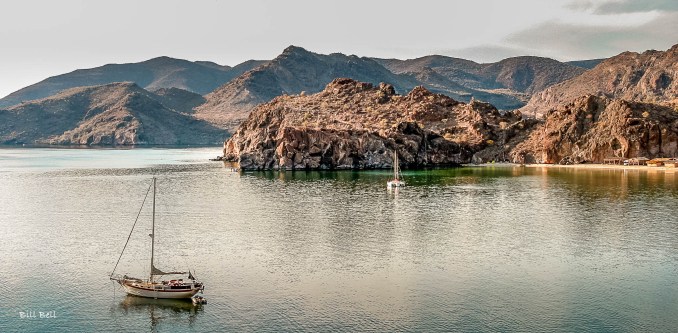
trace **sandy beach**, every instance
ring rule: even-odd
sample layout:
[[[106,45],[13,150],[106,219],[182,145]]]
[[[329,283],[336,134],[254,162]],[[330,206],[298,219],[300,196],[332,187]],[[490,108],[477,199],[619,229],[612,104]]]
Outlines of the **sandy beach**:
[[[625,165],[603,164],[575,164],[571,165],[549,164],[524,164],[524,165],[516,163],[487,163],[483,164],[466,164],[463,166],[476,167],[521,167],[521,166],[529,168],[559,168],[582,169],[626,170],[651,170],[673,172],[677,169],[673,167],[657,166],[659,167],[643,165]]]

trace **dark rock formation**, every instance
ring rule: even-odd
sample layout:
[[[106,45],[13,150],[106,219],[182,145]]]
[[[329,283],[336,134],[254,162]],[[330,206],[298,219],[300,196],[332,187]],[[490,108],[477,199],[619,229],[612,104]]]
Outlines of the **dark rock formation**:
[[[322,92],[312,95],[281,96],[268,103],[258,106],[224,145],[224,159],[239,162],[242,169],[330,169],[353,168],[391,168],[394,150],[404,167],[415,167],[449,165],[499,158],[521,139],[534,123],[521,119],[520,115],[512,113],[501,114],[491,105],[479,102],[461,103],[443,95],[433,93],[422,87],[417,87],[405,96],[397,95],[393,86],[381,83],[378,87],[349,79],[335,79]]]
[[[670,107],[653,104],[627,101],[587,95],[579,98],[568,104],[551,111],[546,116],[545,121],[534,129],[527,140],[517,145],[510,155],[513,161],[532,163],[553,163],[566,164],[590,162],[601,162],[608,157],[669,157],[678,156],[678,111]]]

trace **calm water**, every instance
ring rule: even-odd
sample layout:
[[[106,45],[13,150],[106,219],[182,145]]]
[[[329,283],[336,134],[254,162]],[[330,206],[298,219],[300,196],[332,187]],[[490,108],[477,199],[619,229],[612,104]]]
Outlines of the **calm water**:
[[[232,173],[229,166],[205,160],[220,153],[218,148],[200,149],[69,150],[65,149],[0,149],[0,332],[84,332],[107,331],[138,332],[284,332],[355,332],[359,331],[468,332],[542,331],[589,332],[675,332],[678,327],[678,173],[659,171],[620,171],[493,167],[404,172],[409,187],[393,194],[384,189],[389,171],[345,172]],[[133,223],[153,175],[158,176],[157,266],[168,269],[193,269],[206,286],[207,305],[197,309],[189,303],[126,297],[108,278]],[[145,209],[117,272],[143,276],[148,273],[150,209]],[[57,318],[39,318],[39,313],[50,311]],[[20,313],[34,313],[38,318],[21,318]]]

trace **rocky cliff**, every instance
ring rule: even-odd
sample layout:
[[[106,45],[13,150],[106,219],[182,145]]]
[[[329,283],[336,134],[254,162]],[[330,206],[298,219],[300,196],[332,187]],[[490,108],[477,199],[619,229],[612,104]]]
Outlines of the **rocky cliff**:
[[[222,142],[225,135],[224,131],[164,105],[161,101],[167,101],[170,97],[155,95],[132,83],[114,83],[100,86],[73,88],[47,98],[20,104],[5,110],[0,110],[0,143],[11,144],[25,143],[32,144],[37,143],[91,145],[183,144],[213,144]],[[177,102],[179,97],[188,93],[174,91],[172,101]],[[195,97],[192,93],[187,96]]]
[[[551,110],[556,109],[578,98],[587,95],[666,105],[678,105],[678,44],[666,51],[656,51],[652,50],[641,53],[625,52],[601,62],[597,66],[581,75],[555,85],[533,95],[529,102],[521,111],[524,115],[541,117]]]
[[[257,107],[224,145],[224,156],[227,160],[238,161],[242,169],[332,169],[355,168],[390,168],[395,151],[403,167],[415,167],[449,165],[500,158],[525,137],[533,122],[511,112],[501,114],[491,104],[476,102],[462,103],[441,94],[435,94],[422,87],[417,87],[405,96],[396,94],[394,87],[383,83],[378,86],[349,79],[335,79],[317,94],[284,95]]]
[[[601,162],[608,157],[671,157],[678,156],[678,111],[670,107],[648,103],[634,102],[590,95],[577,98],[568,104],[560,106],[546,114],[544,122],[536,126],[527,139],[516,146],[509,155],[513,161],[531,163],[553,163],[566,164],[592,162]]]

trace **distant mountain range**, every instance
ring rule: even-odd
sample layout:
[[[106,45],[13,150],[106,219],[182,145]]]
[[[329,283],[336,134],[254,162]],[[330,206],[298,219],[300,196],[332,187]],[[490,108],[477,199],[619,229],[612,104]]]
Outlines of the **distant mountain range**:
[[[350,77],[361,81],[374,83],[389,82],[398,90],[405,91],[419,84],[415,79],[403,75],[395,74],[372,59],[346,55],[337,53],[328,55],[315,54],[299,47],[292,46],[285,49],[282,54],[271,61],[248,72],[205,96],[207,101],[196,109],[196,116],[232,130],[236,128],[249,114],[256,105],[266,102],[277,96],[287,94],[314,93],[323,89],[326,84],[339,77]]]
[[[255,106],[282,94],[317,93],[335,78],[345,77],[374,84],[385,82],[390,84],[399,92],[407,92],[420,84],[433,92],[445,94],[458,100],[467,102],[474,98],[491,103],[501,109],[514,109],[525,105],[532,93],[548,86],[582,74],[586,69],[544,58],[534,57],[510,58],[497,63],[481,64],[466,60],[440,56],[432,56],[409,60],[365,58],[337,53],[326,55],[316,54],[299,47],[290,46],[275,59],[248,72],[205,96],[207,102],[196,109],[196,117],[233,130],[246,118]]]
[[[160,57],[137,63],[121,64],[110,64],[90,69],[81,69],[68,73],[48,78],[37,83],[14,92],[0,100],[0,108],[4,108],[24,102],[51,96],[63,90],[76,87],[101,85],[117,82],[133,82],[146,89],[153,90],[161,88],[178,88],[197,93],[202,95],[207,93],[249,70],[266,62],[264,61],[248,61],[234,67],[224,66],[209,62],[202,61],[194,62],[166,57]]]
[[[420,85],[434,93],[441,93],[462,102],[479,101],[490,102],[500,110],[520,109],[524,116],[544,116],[547,111],[585,94],[647,102],[675,102],[675,60],[659,51],[649,51],[643,54],[627,53],[608,59],[585,60],[565,63],[546,58],[528,56],[509,58],[495,63],[481,64],[468,60],[436,55],[406,60],[369,58],[337,53],[322,55],[291,45],[273,60],[253,60],[231,67],[203,61],[194,62],[166,57],[160,57],[138,63],[105,65],[97,68],[79,70],[49,78],[8,95],[0,100],[0,142],[11,143],[48,142],[78,144],[200,143],[215,142],[235,131],[257,105],[267,102],[278,96],[314,94],[321,91],[336,78],[344,77],[377,85],[381,82],[390,83],[398,93],[405,93]],[[120,119],[128,119],[123,113],[131,114],[141,125],[125,131],[110,131],[111,127],[127,129]],[[165,121],[172,124],[164,127],[171,135],[162,137],[151,128],[160,129]],[[189,133],[205,129],[206,135],[192,141]],[[104,104],[89,102],[73,102],[78,99],[94,101],[107,100]],[[160,113],[167,115],[166,119],[149,117]],[[118,115],[114,117],[99,116],[95,121],[92,116],[102,114]],[[179,129],[185,121],[187,130]],[[55,121],[54,125],[42,124],[49,121]],[[673,70],[661,72],[661,67]],[[667,53],[675,53],[675,47]]]
[[[467,60],[442,56],[429,56],[410,60],[380,59],[378,61],[394,73],[406,74],[416,77],[428,89],[438,92],[447,93],[452,97],[459,93],[467,97],[472,95],[479,99],[493,103],[492,99],[497,99],[496,95],[510,97],[519,94],[531,94],[551,85],[579,75],[584,72],[584,68],[546,58],[528,56],[509,58],[496,63],[480,64]],[[507,107],[495,102],[501,108],[507,109],[524,104],[517,98],[513,103],[506,101]],[[461,91],[447,88],[454,85]],[[484,93],[487,98],[480,97]]]

